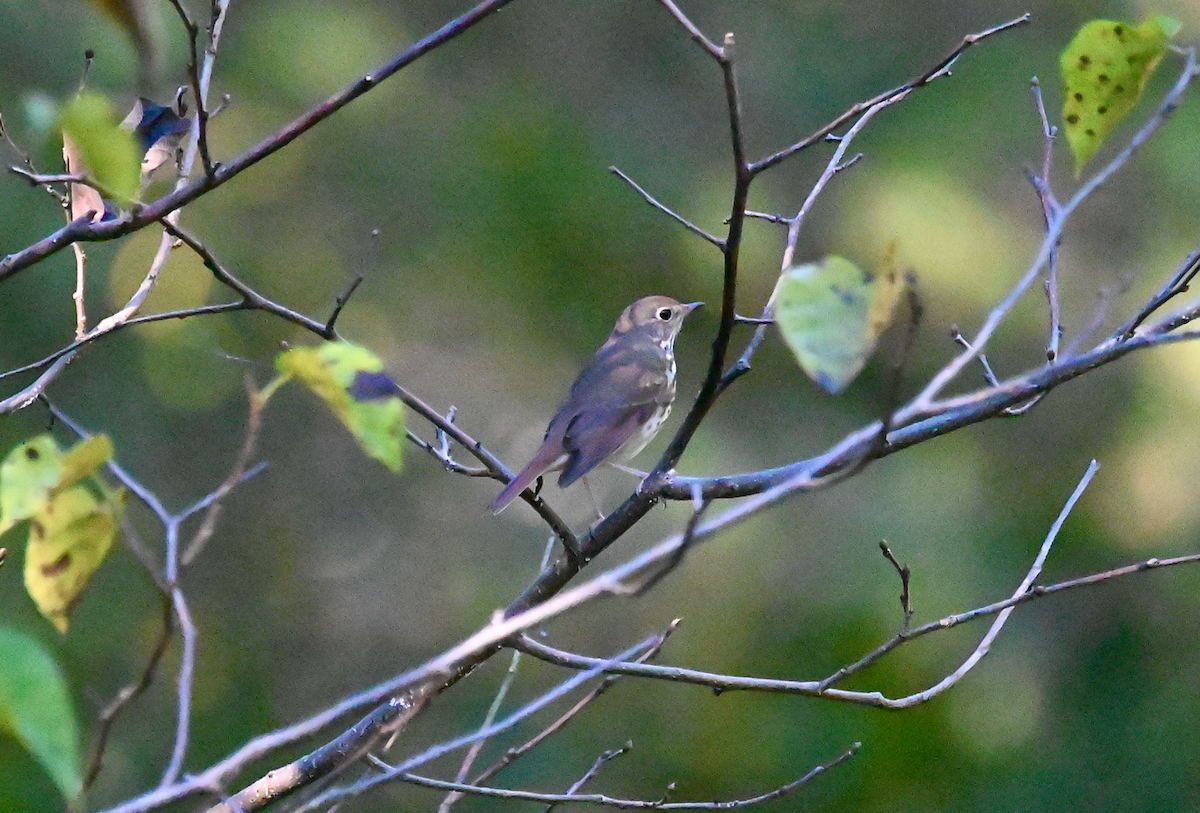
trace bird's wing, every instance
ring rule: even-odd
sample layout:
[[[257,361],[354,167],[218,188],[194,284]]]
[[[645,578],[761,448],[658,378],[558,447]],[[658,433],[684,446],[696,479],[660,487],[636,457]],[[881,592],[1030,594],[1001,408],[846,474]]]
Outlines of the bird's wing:
[[[577,410],[587,409],[590,405],[641,404],[661,401],[668,378],[666,362],[654,346],[613,346],[602,348],[572,386],[567,402]]]
[[[596,416],[594,412],[581,413],[570,427],[563,443],[570,454],[557,482],[564,488],[585,475],[619,449],[637,433],[657,407],[652,401],[604,415],[602,420],[592,420]]]
[[[604,348],[586,372],[576,381],[566,404],[556,419],[558,426],[551,425],[550,432],[561,428],[563,449],[570,455],[559,479],[560,486],[566,487],[584,475],[623,446],[641,427],[660,405],[670,401],[667,374],[660,356],[650,353]]]

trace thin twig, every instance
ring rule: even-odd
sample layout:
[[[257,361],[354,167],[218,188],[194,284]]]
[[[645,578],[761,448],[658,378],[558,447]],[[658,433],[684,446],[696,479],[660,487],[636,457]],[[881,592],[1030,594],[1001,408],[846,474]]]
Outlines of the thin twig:
[[[584,709],[602,694],[606,692],[620,676],[610,674],[590,692],[558,718],[520,746],[508,749],[496,762],[472,779],[472,784],[477,785],[490,780],[510,765],[539,746],[550,737],[560,731]],[[658,655],[667,639],[679,625],[681,619],[674,619],[665,631],[659,635],[643,653],[635,659],[634,663],[645,663]],[[514,645],[514,650],[524,652],[526,645],[533,640],[527,635],[522,635]]]
[[[890,708],[893,701],[875,692],[850,692],[832,688],[821,690],[822,681],[800,681],[728,675],[670,666],[623,663],[608,668],[610,674],[686,683],[710,688],[719,694],[729,691],[750,691],[818,697],[863,705]],[[910,640],[996,614],[1024,603],[1071,589],[1099,584],[1125,576],[1168,567],[1200,563],[1200,553],[1166,559],[1152,558],[1133,564],[1045,586],[1034,586],[1018,597],[1013,597],[916,627],[906,635],[889,640],[885,653]],[[601,660],[548,647],[535,641],[531,647],[522,638],[522,649],[530,655],[554,664],[571,668],[588,668]]]
[[[682,12],[672,0],[660,0],[660,2],[667,10],[686,31],[693,40],[712,57],[720,61],[724,56],[721,48],[708,39]]]
[[[385,392],[396,395],[401,401],[455,441],[487,468],[491,478],[505,482],[510,481],[514,475],[497,456],[468,434],[457,424],[438,413],[435,409],[384,374],[378,373],[371,380],[371,385],[381,393]],[[570,556],[574,558],[578,549],[577,538],[560,516],[542,499],[528,489],[520,495],[539,515],[546,524],[559,538]],[[418,445],[424,448],[429,444],[418,441]]]
[[[515,678],[522,656],[520,650],[514,649],[510,661],[509,667],[485,718],[483,726],[491,725],[498,714],[499,709]],[[471,767],[481,751],[485,741],[481,740],[470,748],[456,776],[456,781],[466,781]],[[551,534],[544,549],[538,569],[539,572],[546,567],[553,552],[556,537]],[[439,808],[439,813],[447,813],[458,800],[462,798],[462,794],[450,792],[443,800]],[[652,648],[652,652],[658,652],[657,648]],[[496,772],[502,769],[497,767]]]
[[[202,81],[200,73],[200,61],[198,52],[199,26],[192,19],[180,0],[169,0],[178,15],[185,30],[189,48],[189,55],[187,67],[197,119],[195,130],[195,138],[205,175],[210,178],[215,170],[210,156],[207,140],[207,126],[209,115],[206,104],[206,85]],[[218,16],[223,18],[223,13]]]
[[[855,104],[806,138],[765,158],[751,164],[751,171],[756,174],[771,168],[798,152],[824,140],[837,129],[885,99],[925,85],[946,74],[947,69],[970,47],[992,36],[1028,23],[1032,17],[1027,13],[1017,18],[977,33],[965,36],[959,45],[934,66],[918,77],[897,87],[879,94],[871,99]]]
[[[694,507],[684,531],[681,543],[671,557],[664,562],[662,566],[640,584],[635,587],[631,588],[631,593],[636,596],[644,595],[661,582],[667,575],[675,570],[683,561],[695,538],[697,526],[711,505],[711,501],[703,498],[698,487],[693,501]]]
[[[165,550],[161,581],[155,577],[155,584],[169,601],[177,621],[182,643],[177,688],[177,718],[172,754],[159,785],[160,789],[173,785],[180,777],[190,736],[191,706],[198,636],[184,595],[179,586],[180,563],[178,538],[181,524],[196,512],[215,505],[234,487],[260,471],[261,467],[239,473],[236,478],[230,478],[215,490],[192,506],[174,514],[167,510],[157,496],[115,461],[108,461],[106,468],[156,515],[164,527]],[[91,434],[55,405],[47,403],[54,417],[83,439]]]
[[[73,350],[60,355],[30,384],[18,392],[0,401],[0,415],[22,409],[42,397],[46,389],[57,377],[74,359],[77,351]]]
[[[333,338],[329,326],[333,320],[323,323],[287,308],[263,296],[243,282],[224,266],[206,246],[189,232],[175,223],[165,219],[160,222],[166,233],[180,241],[198,255],[204,264],[219,282],[237,292],[243,299],[244,307],[266,311],[298,325],[315,334],[327,339]],[[335,304],[335,311],[340,311],[340,307]]]
[[[19,146],[11,136],[4,122],[2,113],[0,113],[0,136],[16,154],[23,165],[23,169],[14,167],[10,169],[15,173],[29,177],[38,175],[31,158],[28,153]],[[42,189],[54,197],[60,206],[65,210],[70,204],[69,196],[56,190],[50,183],[42,184]]]
[[[414,445],[430,454],[436,460],[448,471],[470,477],[476,477],[494,479],[494,474],[486,467],[481,466],[475,467],[467,466],[456,461],[439,447],[437,447],[410,431],[406,430],[406,436]]]
[[[160,788],[169,787],[181,776],[190,740],[192,703],[198,634],[183,592],[176,583],[172,588],[171,597],[175,615],[178,620],[181,638],[181,653],[177,679],[176,704],[177,708],[175,734],[170,759],[159,783]]]
[[[1118,329],[1110,340],[1123,341],[1130,339],[1141,325],[1152,315],[1172,299],[1188,291],[1191,283],[1200,271],[1200,247],[1191,252],[1181,265],[1174,276],[1132,318]]]
[[[485,728],[493,724],[516,677],[522,656],[520,650],[513,650],[507,670],[480,727]],[[482,739],[471,745],[464,757],[455,776],[455,782],[465,782],[474,764],[487,741]],[[447,813],[463,795],[459,793],[451,792],[443,799],[438,808],[438,813]]]
[[[861,743],[856,743],[830,762],[818,766],[799,778],[764,794],[749,798],[724,801],[690,802],[669,802],[664,799],[652,800],[630,800],[616,798],[601,794],[553,794],[466,785],[431,778],[409,773],[399,776],[402,781],[427,787],[458,791],[475,795],[516,800],[536,801],[554,805],[569,803],[583,803],[621,809],[678,810],[733,810],[742,809],[772,801],[797,790],[822,774],[850,759],[861,747]]]
[[[709,364],[698,394],[656,466],[628,500],[591,531],[589,543],[580,552],[580,558],[590,559],[644,515],[655,501],[653,495],[657,487],[669,479],[668,474],[677,464],[698,428],[721,394],[721,382],[737,314],[736,300],[740,253],[749,191],[754,177],[746,158],[740,98],[733,56],[734,36],[728,32],[719,48],[706,38],[671,0],[659,1],[695,41],[716,61],[722,76],[730,134],[730,148],[735,176],[727,234],[721,248],[724,260],[723,266],[721,308],[718,329],[712,344]],[[514,606],[521,606],[531,594],[527,592]]]
[[[245,384],[248,397],[247,423],[243,443],[235,463],[227,477],[205,502],[205,508],[196,510],[206,510],[203,522],[188,544],[183,547],[180,562],[185,567],[191,564],[199,555],[213,534],[221,512],[224,497],[248,478],[247,474],[250,467],[250,460],[255,451],[262,422],[262,416],[266,403],[258,394],[251,379],[247,376]],[[185,510],[180,517],[188,517],[194,510]]]
[[[103,766],[103,758],[113,726],[122,711],[146,690],[152,683],[155,672],[173,636],[174,628],[173,608],[169,598],[164,598],[162,627],[151,653],[140,673],[134,680],[119,690],[113,698],[97,715],[97,725],[88,761],[84,771],[83,789],[87,790],[96,781]]]
[[[982,353],[978,353],[977,358],[982,368],[984,381],[987,386],[993,388],[999,388],[1000,384],[998,379],[987,358],[986,354]],[[951,338],[958,345],[966,350],[972,349],[972,345],[961,332],[956,325],[952,325],[950,329]]]
[[[907,565],[901,565],[894,555],[886,541],[881,539],[880,546],[882,554],[895,569],[901,581],[901,592],[899,598],[903,614],[902,633],[907,633],[910,628],[914,611],[910,601],[910,581],[911,571]]]
[[[359,286],[364,280],[363,276],[359,275],[349,284],[347,288],[335,301],[335,306],[325,324],[325,327],[322,335],[328,338],[336,337],[335,325],[343,309]]]
[[[628,741],[623,747],[607,750],[601,753],[585,773],[568,788],[565,794],[569,796],[578,795],[579,791],[589,782],[596,777],[603,766],[615,759],[629,752],[632,748],[632,742]],[[543,813],[549,813],[560,803],[556,802],[550,802]]]
[[[689,231],[717,247],[723,250],[725,246],[725,241],[709,233],[686,219],[661,203],[616,166],[610,166],[608,170],[636,191],[648,204],[669,216]]]
[[[1031,93],[1040,122],[1043,139],[1043,157],[1041,174],[1032,179],[1043,213],[1044,226],[1049,227],[1058,211],[1059,205],[1051,189],[1050,176],[1054,146],[1058,129],[1049,123],[1038,78],[1034,76],[1031,81]],[[1058,254],[1056,246],[1050,253],[1047,262],[1047,276],[1045,287],[1049,311],[1049,337],[1047,345],[1047,360],[1051,363],[1057,360],[1062,333],[1061,315],[1058,292]]]

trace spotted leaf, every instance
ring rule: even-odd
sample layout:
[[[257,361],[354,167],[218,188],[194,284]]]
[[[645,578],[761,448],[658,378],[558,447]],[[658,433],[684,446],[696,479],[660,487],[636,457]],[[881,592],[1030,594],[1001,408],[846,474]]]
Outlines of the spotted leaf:
[[[1064,131],[1075,158],[1076,176],[1097,152],[1113,129],[1133,108],[1139,100],[1147,82],[1166,52],[1169,41],[1180,29],[1179,22],[1165,16],[1156,16],[1136,26],[1109,20],[1094,20],[1084,25],[1061,55],[1060,62],[1065,91],[1063,113]]]

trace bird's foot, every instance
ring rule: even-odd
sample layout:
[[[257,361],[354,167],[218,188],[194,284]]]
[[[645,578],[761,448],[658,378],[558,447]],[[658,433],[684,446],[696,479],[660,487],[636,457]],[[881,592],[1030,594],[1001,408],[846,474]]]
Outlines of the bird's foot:
[[[676,477],[676,470],[673,468],[655,476],[653,473],[641,475],[643,478],[636,489],[636,493],[640,496],[652,495],[664,485],[669,483]]]

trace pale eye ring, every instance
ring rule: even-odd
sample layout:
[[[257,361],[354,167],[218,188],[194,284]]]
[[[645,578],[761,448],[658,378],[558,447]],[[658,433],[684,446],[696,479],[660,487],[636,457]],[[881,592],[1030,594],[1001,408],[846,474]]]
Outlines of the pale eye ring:
[[[664,321],[669,321],[674,313],[671,308],[664,307],[659,310],[656,315],[659,320]]]

